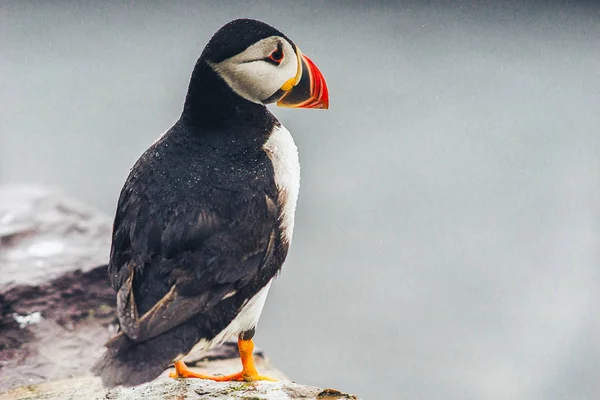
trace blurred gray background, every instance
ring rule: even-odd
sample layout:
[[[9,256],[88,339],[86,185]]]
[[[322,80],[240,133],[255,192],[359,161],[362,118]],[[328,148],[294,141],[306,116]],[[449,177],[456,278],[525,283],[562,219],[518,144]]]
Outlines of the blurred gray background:
[[[121,185],[135,159],[179,117],[192,67],[211,34],[234,17],[255,17],[278,27],[318,64],[330,87],[330,111],[272,109],[294,135],[301,152],[302,184],[293,246],[282,274],[270,294],[255,340],[294,381],[352,391],[367,399],[591,399],[600,397],[600,6],[590,2],[366,2],[119,2],[66,1],[0,1],[0,182],[35,182],[56,186],[108,213],[113,213]]]

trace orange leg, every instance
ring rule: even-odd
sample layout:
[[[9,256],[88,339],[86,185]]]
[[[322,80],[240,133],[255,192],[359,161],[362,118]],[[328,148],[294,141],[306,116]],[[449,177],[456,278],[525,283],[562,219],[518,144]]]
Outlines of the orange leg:
[[[243,368],[241,372],[236,373],[224,376],[212,376],[200,374],[192,371],[187,367],[183,361],[178,361],[174,363],[175,371],[171,372],[169,376],[172,378],[194,378],[207,379],[217,381],[256,381],[261,380],[274,381],[276,380],[265,376],[259,375],[255,367],[253,356],[254,345],[252,340],[243,340],[239,337],[238,342],[238,347]]]

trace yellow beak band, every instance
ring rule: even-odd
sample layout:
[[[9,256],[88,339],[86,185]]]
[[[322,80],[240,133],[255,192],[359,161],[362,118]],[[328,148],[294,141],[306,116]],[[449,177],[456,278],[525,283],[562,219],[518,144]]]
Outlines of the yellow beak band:
[[[302,74],[302,70],[301,53],[298,47],[296,50],[298,67],[297,68],[297,73],[295,77],[291,78],[282,85],[281,90],[285,91],[289,91],[290,90],[295,86],[297,85],[301,78]]]

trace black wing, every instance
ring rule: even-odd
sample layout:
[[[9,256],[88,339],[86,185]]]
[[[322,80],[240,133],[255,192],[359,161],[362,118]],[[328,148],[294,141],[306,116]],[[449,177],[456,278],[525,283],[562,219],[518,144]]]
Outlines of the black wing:
[[[112,284],[117,293],[117,310],[122,332],[110,341],[106,346],[119,348],[125,336],[137,342],[144,341],[165,332],[199,314],[256,279],[263,270],[272,254],[276,239],[277,204],[266,191],[253,188],[236,190],[213,188],[207,190],[200,196],[170,195],[169,201],[148,189],[144,190],[133,180],[124,187],[119,203],[113,230],[113,241],[109,271]],[[277,271],[266,271],[273,275]]]

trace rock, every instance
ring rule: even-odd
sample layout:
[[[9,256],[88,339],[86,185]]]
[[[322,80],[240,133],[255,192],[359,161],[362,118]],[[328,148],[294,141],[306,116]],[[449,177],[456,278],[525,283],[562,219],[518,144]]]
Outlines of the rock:
[[[288,381],[275,382],[239,383],[228,383],[189,379],[172,379],[162,376],[151,382],[132,388],[117,388],[106,390],[101,387],[98,379],[87,376],[19,388],[0,396],[0,400],[21,400],[80,399],[91,400],[95,399],[146,400],[161,400],[165,399],[180,400],[214,400],[218,399],[253,400],[293,400],[297,399],[310,400],[325,400],[358,399],[354,396],[335,391],[331,392],[314,387],[301,385]]]
[[[167,371],[154,381],[132,388],[103,389],[99,378],[90,375],[89,369],[103,351],[103,345],[115,330],[115,295],[110,285],[105,266],[109,255],[111,224],[110,219],[96,211],[53,190],[32,186],[5,186],[0,188],[0,390],[0,399],[217,399],[347,399],[356,397],[330,389],[326,390],[292,383],[279,371],[273,368],[259,349],[255,353],[257,365],[262,373],[282,380],[278,382],[238,383],[224,383],[193,379],[170,379]],[[190,354],[185,359],[189,366],[208,374],[229,374],[240,368],[236,343],[227,343],[220,347],[200,354]]]
[[[0,186],[0,332],[0,391],[17,386],[78,375],[88,370],[94,358],[100,355],[102,342],[110,335],[107,328],[114,315],[114,292],[110,286],[105,265],[108,257],[111,227],[110,219],[96,211],[55,191],[39,187],[25,186]]]
[[[111,220],[97,211],[77,201],[64,196],[58,192],[35,186],[10,186],[0,186],[0,263],[2,270],[0,277],[0,288],[10,285],[27,285],[32,286],[48,282],[66,272],[78,270],[85,272],[107,262],[110,245]]]

